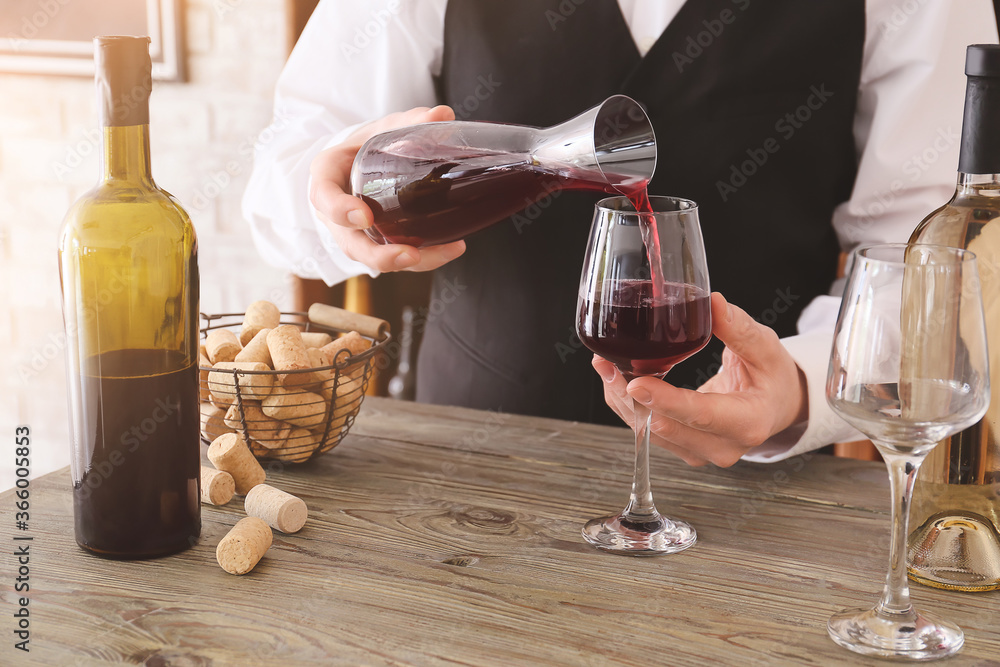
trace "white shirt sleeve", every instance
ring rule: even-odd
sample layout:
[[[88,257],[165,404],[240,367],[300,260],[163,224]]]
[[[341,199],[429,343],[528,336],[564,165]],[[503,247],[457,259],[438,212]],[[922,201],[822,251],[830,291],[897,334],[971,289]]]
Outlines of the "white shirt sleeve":
[[[322,150],[339,142],[359,124],[406,108],[435,105],[433,78],[440,68],[446,0],[376,0],[368,2],[320,1],[277,81],[273,121],[255,143],[254,165],[243,201],[243,214],[250,226],[256,248],[266,262],[305,278],[319,278],[332,285],[370,269],[345,257],[316,215],[308,199],[310,161]]]
[[[993,8],[990,0],[965,0],[958,2],[899,3],[893,0],[868,0],[866,37],[854,131],[859,160],[858,172],[851,198],[836,208],[832,221],[843,251],[850,251],[860,245],[881,242],[905,242],[922,218],[949,199],[954,190],[965,89],[964,63],[967,44],[998,42]],[[843,284],[840,280],[831,287],[831,296],[816,298],[803,312],[798,323],[799,334],[782,341],[807,378],[809,421],[778,434],[743,458],[754,461],[775,461],[833,443],[865,438],[832,412],[825,399],[826,375]]]

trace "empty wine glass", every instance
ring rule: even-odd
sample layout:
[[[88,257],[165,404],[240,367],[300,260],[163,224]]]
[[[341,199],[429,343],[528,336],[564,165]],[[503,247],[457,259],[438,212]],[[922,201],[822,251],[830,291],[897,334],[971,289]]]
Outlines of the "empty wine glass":
[[[888,466],[892,499],[892,522],[889,570],[882,596],[875,608],[847,610],[829,619],[828,632],[836,643],[858,653],[888,657],[927,660],[954,654],[964,645],[963,631],[953,624],[913,610],[907,582],[906,543],[911,492],[921,462],[936,443],[980,420],[989,404],[989,371],[981,292],[975,255],[961,249],[930,245],[885,244],[856,250],[837,324],[827,382],[827,398],[834,411],[874,441]]]
[[[614,197],[601,200],[596,207],[581,280],[578,304],[578,335],[589,349],[615,364],[628,381],[640,376],[662,377],[677,363],[701,349],[711,337],[710,293],[708,275],[696,204],[689,200],[667,197],[648,197],[648,212],[639,213],[626,197]],[[590,520],[583,529],[584,539],[601,549],[631,555],[648,555],[677,552],[692,546],[696,540],[696,531],[687,523],[661,516],[652,502],[649,475],[649,450],[650,408],[633,401],[635,420],[635,472],[629,505],[617,515]]]

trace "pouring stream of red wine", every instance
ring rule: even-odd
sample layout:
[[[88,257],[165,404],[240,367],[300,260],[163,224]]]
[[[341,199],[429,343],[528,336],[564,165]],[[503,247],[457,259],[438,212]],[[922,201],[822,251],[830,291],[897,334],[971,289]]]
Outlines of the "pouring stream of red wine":
[[[625,193],[639,215],[639,225],[645,247],[649,265],[652,288],[652,297],[655,303],[659,303],[665,283],[663,271],[659,240],[654,213],[648,196],[648,181],[643,181],[637,188]]]

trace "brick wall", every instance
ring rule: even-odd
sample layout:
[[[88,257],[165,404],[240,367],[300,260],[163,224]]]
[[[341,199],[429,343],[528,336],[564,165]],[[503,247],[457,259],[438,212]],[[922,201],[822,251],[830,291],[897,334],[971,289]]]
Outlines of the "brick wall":
[[[0,74],[0,349],[5,350],[0,400],[0,491],[14,485],[12,445],[15,425],[30,424],[33,432],[32,477],[69,464],[69,453],[64,358],[56,249],[59,226],[70,203],[95,184],[98,167],[97,116],[93,80],[82,78]],[[238,209],[251,164],[248,148],[270,120],[273,88],[286,53],[284,0],[185,0],[187,83],[155,83],[151,101],[151,132],[153,175],[159,185],[174,194],[190,213],[199,234],[202,312],[235,312],[257,298],[271,298],[284,308],[291,307],[288,276],[260,262]]]

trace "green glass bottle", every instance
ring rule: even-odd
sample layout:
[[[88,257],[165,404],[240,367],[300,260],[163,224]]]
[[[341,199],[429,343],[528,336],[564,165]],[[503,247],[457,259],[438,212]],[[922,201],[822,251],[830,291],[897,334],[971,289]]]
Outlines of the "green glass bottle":
[[[195,544],[200,534],[200,462],[198,380],[198,309],[199,287],[196,234],[188,216],[172,196],[155,185],[150,170],[148,100],[152,84],[148,37],[99,37],[95,39],[99,108],[104,141],[101,181],[71,207],[61,229],[59,251],[63,309],[67,340],[67,373],[72,445],[72,469],[76,540],[84,549],[111,558],[146,558],[176,552]]]

